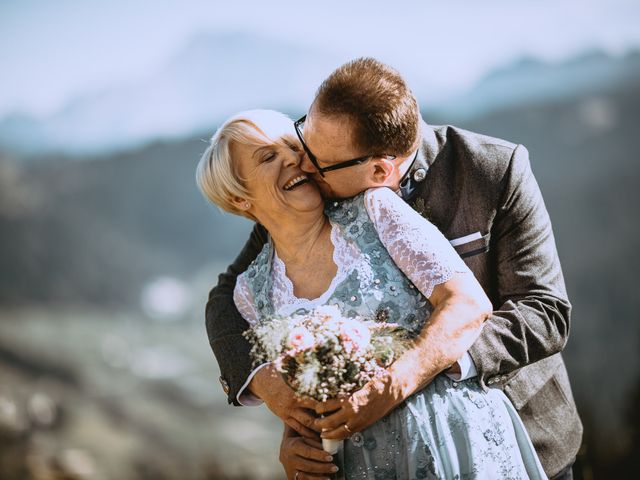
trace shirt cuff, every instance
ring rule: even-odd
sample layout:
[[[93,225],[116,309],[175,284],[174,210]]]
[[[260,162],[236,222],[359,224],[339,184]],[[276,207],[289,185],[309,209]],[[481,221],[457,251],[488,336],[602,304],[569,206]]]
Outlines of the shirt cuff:
[[[446,375],[451,379],[455,381],[461,381],[477,376],[477,370],[474,362],[469,353],[470,352],[466,352],[457,362],[460,369],[460,373],[447,373]]]
[[[247,388],[252,379],[260,369],[270,364],[268,363],[264,363],[253,370],[245,382],[240,389],[236,397],[236,399],[240,405],[245,406],[260,406],[263,402],[261,399],[251,393]]]

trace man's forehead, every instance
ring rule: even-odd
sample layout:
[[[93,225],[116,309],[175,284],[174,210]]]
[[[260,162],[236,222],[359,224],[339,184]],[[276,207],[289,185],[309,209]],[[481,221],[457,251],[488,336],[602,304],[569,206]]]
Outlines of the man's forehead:
[[[343,115],[328,115],[315,112],[312,110],[307,117],[304,128],[304,135],[305,141],[312,152],[317,155],[320,159],[327,160],[344,160],[344,154],[358,154],[358,149],[353,140],[354,134],[353,122],[347,117]],[[335,156],[336,154],[338,158],[329,158]]]

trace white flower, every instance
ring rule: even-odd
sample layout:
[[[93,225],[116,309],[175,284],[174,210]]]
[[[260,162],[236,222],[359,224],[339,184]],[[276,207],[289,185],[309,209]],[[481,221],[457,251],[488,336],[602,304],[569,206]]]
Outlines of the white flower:
[[[370,346],[371,338],[371,334],[368,327],[360,321],[345,318],[341,325],[340,332],[342,342],[347,352],[363,352]]]
[[[298,393],[307,394],[313,394],[317,388],[318,376],[321,366],[316,361],[312,361],[300,365],[300,369],[296,377],[298,384]]]
[[[314,336],[308,329],[303,326],[298,326],[293,328],[290,332],[288,336],[286,345],[290,348],[298,350],[304,350],[312,348],[314,345]]]

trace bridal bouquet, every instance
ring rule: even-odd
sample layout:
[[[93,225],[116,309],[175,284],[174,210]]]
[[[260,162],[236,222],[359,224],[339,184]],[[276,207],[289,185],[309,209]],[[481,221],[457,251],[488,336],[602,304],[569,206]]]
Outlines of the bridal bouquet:
[[[251,353],[255,363],[271,362],[298,395],[311,397],[320,401],[355,392],[384,371],[410,344],[408,332],[398,325],[344,317],[336,307],[322,306],[308,313],[298,314],[288,317],[274,317],[248,330],[245,335],[252,344]]]

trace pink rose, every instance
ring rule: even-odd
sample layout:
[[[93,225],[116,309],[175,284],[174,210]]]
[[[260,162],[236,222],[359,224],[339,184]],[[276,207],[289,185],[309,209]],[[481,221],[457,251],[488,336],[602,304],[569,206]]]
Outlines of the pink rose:
[[[314,346],[314,336],[304,326],[299,326],[292,329],[287,340],[287,347],[298,350],[303,350],[308,349]]]
[[[367,326],[358,321],[345,319],[342,323],[340,333],[345,350],[349,353],[353,351],[362,352],[370,345],[371,335]]]

